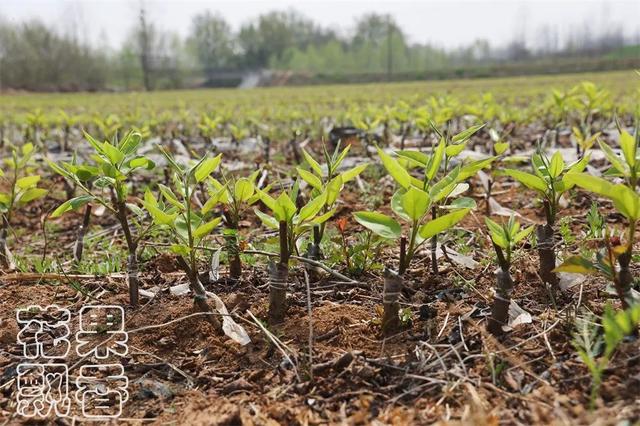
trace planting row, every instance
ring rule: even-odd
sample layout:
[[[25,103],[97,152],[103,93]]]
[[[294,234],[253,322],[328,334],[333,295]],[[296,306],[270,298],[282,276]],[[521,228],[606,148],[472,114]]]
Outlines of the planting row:
[[[381,164],[396,186],[389,205],[375,211],[353,211],[354,220],[364,227],[368,246],[372,238],[396,247],[397,259],[385,261],[381,327],[383,336],[395,335],[403,326],[400,298],[410,269],[427,264],[434,275],[439,273],[437,250],[447,250],[438,240],[477,208],[469,185],[477,174],[482,173],[488,201],[495,179],[512,179],[537,194],[546,220],[542,225],[522,227],[514,215],[503,221],[484,218],[497,263],[496,286],[487,330],[498,336],[505,333],[513,289],[512,264],[513,254],[525,243],[536,246],[539,256],[539,276],[549,292],[549,306],[554,306],[559,298],[559,272],[601,275],[612,284],[622,310],[607,309],[607,357],[591,363],[595,393],[602,373],[617,344],[638,327],[640,309],[634,297],[632,269],[636,225],[640,217],[640,196],[636,193],[640,170],[640,132],[630,133],[618,126],[619,152],[600,140],[598,152],[611,164],[604,174],[587,173],[596,137],[581,149],[576,160],[566,162],[560,150],[549,155],[540,145],[530,158],[527,171],[513,167],[514,156],[508,156],[509,145],[492,129],[492,156],[476,159],[464,158],[465,147],[485,126],[480,124],[453,134],[430,122],[430,127],[439,141],[428,151],[402,149],[390,152],[377,146],[376,164]],[[277,234],[279,253],[269,253],[268,274],[269,295],[268,322],[273,327],[285,321],[287,294],[290,290],[291,258],[311,266],[305,270],[311,280],[317,279],[314,266],[323,266],[322,244],[326,239],[327,224],[334,217],[345,185],[358,185],[369,164],[346,165],[352,145],[329,150],[324,147],[320,156],[301,148],[301,163],[283,179],[271,178],[269,165],[244,177],[224,167],[222,155],[207,154],[194,161],[176,156],[160,144],[155,147],[166,165],[161,183],[138,178],[157,167],[151,156],[138,154],[145,138],[134,130],[122,138],[100,141],[85,133],[84,138],[93,152],[86,161],[47,161],[48,167],[64,178],[67,199],[50,212],[47,219],[55,219],[73,210],[85,210],[73,253],[76,263],[82,260],[86,228],[90,225],[92,209],[100,208],[113,215],[119,225],[127,252],[126,268],[130,304],[135,307],[139,301],[139,247],[161,234],[189,281],[197,309],[206,313],[212,310],[199,274],[204,252],[210,248],[214,231],[220,230],[231,280],[243,278],[242,254],[250,252],[243,243],[240,223],[254,213],[268,231]],[[576,186],[610,200],[617,212],[625,218],[625,229],[611,230],[600,224],[601,245],[598,249],[571,256],[556,253],[557,218],[562,214],[563,199]],[[34,144],[11,147],[11,156],[4,159],[0,205],[2,224],[0,235],[0,264],[6,272],[15,268],[7,239],[17,211],[47,195],[36,168]],[[344,219],[335,222],[343,240],[344,262],[351,262],[344,232]],[[421,263],[421,249],[428,248],[432,256]],[[209,321],[221,329],[217,316],[208,315]],[[582,348],[581,356],[588,358],[590,353]]]
[[[80,128],[102,139],[111,139],[129,129],[134,129],[145,137],[178,138],[184,141],[221,139],[238,142],[251,138],[267,143],[271,141],[317,139],[336,140],[348,134],[367,140],[376,140],[386,144],[395,139],[415,143],[426,140],[431,132],[430,121],[446,125],[455,133],[476,122],[490,122],[493,128],[513,131],[515,126],[541,124],[557,140],[559,133],[572,130],[576,139],[588,138],[596,132],[606,130],[614,115],[627,122],[637,113],[637,93],[629,87],[615,93],[589,82],[584,82],[565,90],[543,91],[535,86],[530,93],[523,88],[497,88],[495,93],[484,93],[471,96],[466,92],[442,95],[417,94],[415,89],[400,96],[395,92],[381,94],[374,90],[360,90],[347,97],[339,92],[318,93],[309,88],[309,96],[283,92],[234,92],[230,98],[219,92],[214,102],[202,104],[207,98],[195,98],[188,102],[177,102],[174,97],[139,101],[135,96],[116,98],[105,95],[69,105],[65,103],[55,107],[33,107],[28,98],[16,98],[15,105],[8,101],[0,109],[0,141],[30,141],[45,148],[69,150],[82,136]],[[35,105],[47,105],[48,100],[39,98]]]

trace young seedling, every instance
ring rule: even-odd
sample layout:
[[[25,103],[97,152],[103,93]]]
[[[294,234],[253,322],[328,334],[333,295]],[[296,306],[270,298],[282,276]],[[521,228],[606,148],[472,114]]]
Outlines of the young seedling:
[[[430,158],[425,158],[418,166],[424,168],[423,179],[423,185],[427,185],[433,180],[441,176],[448,176],[452,162],[462,153],[471,137],[485,126],[485,124],[475,125],[454,135],[450,134],[449,129],[451,123],[447,113],[443,112],[438,121],[448,123],[444,130],[440,130],[433,120],[429,120],[429,125],[439,138],[439,143]],[[463,166],[461,161],[459,161],[460,172],[455,179],[459,185],[455,187],[455,192],[459,194],[467,190],[468,186],[464,181],[492,163],[496,157],[491,157],[475,161]],[[431,266],[433,274],[438,274],[437,252],[438,242],[438,234],[431,237]],[[444,199],[440,202],[434,203],[431,209],[431,215],[434,220],[440,216],[446,208],[448,200]],[[409,159],[409,165],[413,161],[418,160],[414,151],[399,151],[398,155]],[[446,254],[446,248],[442,245],[442,249]]]
[[[322,147],[325,161],[324,167],[313,158],[307,151],[303,149],[302,153],[309,170],[298,167],[296,168],[300,178],[306,182],[312,189],[310,196],[314,198],[325,192],[327,193],[327,199],[321,211],[322,215],[334,209],[336,203],[345,184],[354,179],[366,169],[367,164],[362,164],[354,167],[342,173],[337,172],[340,166],[350,150],[351,145],[347,145],[343,150],[340,150],[339,142],[338,145],[332,154],[327,153],[326,147]],[[318,226],[318,230],[314,232],[314,238],[308,252],[313,259],[321,258],[320,243],[324,237],[326,222]]]
[[[455,225],[476,205],[473,199],[464,197],[454,200],[455,197],[468,189],[468,185],[462,182],[493,161],[493,157],[473,162],[467,165],[460,164],[439,180],[437,178],[438,172],[445,155],[446,142],[444,138],[431,156],[418,151],[399,151],[397,160],[378,148],[382,164],[400,187],[391,200],[392,210],[401,220],[409,224],[409,240],[405,251],[401,253],[399,272],[402,276],[411,261],[415,252],[427,239],[431,237],[432,253],[431,259],[432,271],[438,273],[436,254],[437,241],[433,237]],[[357,221],[383,238],[401,240],[402,233],[400,224],[395,220],[385,215],[375,212],[359,212],[355,214]],[[416,168],[420,170],[421,179],[414,178],[409,172]],[[430,214],[431,221],[427,221]],[[451,213],[441,214],[447,211]]]
[[[600,88],[593,83],[585,81],[572,88],[570,92],[571,93],[570,102],[573,109],[578,113],[580,122],[578,126],[581,130],[580,134],[583,135],[584,140],[588,140],[593,133],[594,117],[605,109],[609,107],[609,101],[610,93],[605,89]],[[580,152],[581,145],[577,143],[576,149],[579,156],[584,155],[584,151]]]
[[[635,332],[640,324],[640,305],[635,305],[625,310],[617,312],[607,303],[601,322],[603,331],[602,335],[598,330],[597,319],[593,313],[576,317],[576,327],[572,343],[581,359],[587,367],[592,377],[592,382],[590,396],[590,405],[591,409],[595,408],[604,374],[616,349],[625,338]]]
[[[329,194],[327,189],[299,209],[295,206],[299,187],[297,181],[289,193],[283,192],[275,199],[262,190],[256,189],[261,201],[271,211],[272,216],[255,209],[255,213],[267,227],[278,230],[280,245],[280,258],[278,263],[269,262],[269,285],[270,289],[269,308],[269,323],[273,325],[284,322],[286,308],[286,292],[288,285],[289,261],[290,255],[298,253],[297,243],[301,236],[311,231],[314,226],[321,225],[333,216],[335,209],[329,211],[323,214],[319,214],[327,201]]]
[[[209,235],[221,221],[220,217],[211,219],[206,217],[211,209],[206,203],[198,213],[194,207],[194,195],[198,184],[207,180],[220,164],[221,160],[221,155],[214,157],[204,157],[191,167],[185,167],[178,164],[165,149],[159,148],[167,160],[174,174],[173,179],[175,192],[170,188],[161,184],[157,185],[162,196],[159,201],[148,189],[145,193],[143,204],[153,219],[154,224],[170,230],[170,235],[173,241],[171,249],[177,256],[178,264],[188,277],[191,289],[194,294],[194,303],[201,312],[210,312],[211,310],[207,302],[207,295],[198,275],[197,258],[198,248],[205,237]],[[208,316],[208,320],[219,330],[220,322],[213,316]]]
[[[576,143],[577,153],[581,159],[595,143],[598,139],[601,134],[602,133],[598,132],[592,135],[585,135],[579,128],[574,126],[572,129],[572,134],[574,139]]]
[[[61,123],[63,128],[63,132],[62,139],[60,146],[62,152],[68,151],[69,147],[69,141],[71,130],[78,120],[78,118],[74,116],[68,114],[63,110],[59,110],[59,119]]]
[[[485,221],[490,233],[491,240],[496,253],[499,268],[496,278],[496,292],[492,308],[492,314],[488,323],[488,331],[497,336],[504,334],[503,326],[507,325],[509,316],[509,307],[511,300],[511,296],[514,286],[510,271],[512,255],[518,243],[524,240],[534,229],[533,225],[522,230],[519,223],[512,215],[506,224],[499,224],[486,217]]]
[[[588,155],[573,164],[567,165],[558,150],[550,159],[540,150],[532,156],[533,174],[514,169],[502,169],[502,174],[514,178],[523,185],[537,192],[543,204],[546,221],[545,225],[538,225],[536,231],[537,242],[539,257],[539,274],[543,281],[554,295],[557,290],[558,284],[558,276],[552,271],[556,266],[556,255],[554,239],[555,226],[562,195],[575,185],[568,178],[568,176],[582,172],[587,166],[589,159]]]
[[[38,108],[26,114],[26,123],[27,125],[25,141],[28,140],[33,140],[36,146],[39,146],[42,150],[46,152],[46,145],[43,140],[43,134],[45,130],[46,126],[46,117],[40,108]]]
[[[631,286],[633,282],[633,277],[630,269],[637,222],[640,218],[640,197],[636,191],[640,168],[640,161],[637,157],[637,148],[640,143],[640,133],[636,132],[635,138],[626,132],[621,131],[620,142],[623,158],[617,156],[607,144],[600,143],[601,148],[613,166],[607,171],[606,175],[624,178],[625,184],[613,184],[602,178],[583,173],[569,174],[566,178],[567,182],[578,186],[586,190],[610,199],[617,210],[628,220],[627,235],[627,242],[624,251],[615,256],[619,265],[619,270],[614,270],[616,289],[624,307],[628,307],[631,296]]]
[[[612,232],[605,230],[604,247],[597,251],[593,259],[591,259],[585,255],[577,255],[569,257],[559,266],[554,270],[557,272],[564,272],[588,275],[598,275],[604,277],[612,283],[624,309],[628,308],[634,302],[630,290],[630,282],[626,281],[632,278],[627,266],[623,266],[622,259],[627,253],[629,249],[628,244],[624,244],[618,236],[611,236]],[[616,267],[616,263],[620,265],[620,269]]]
[[[135,218],[141,213],[138,207],[127,202],[130,190],[130,181],[133,174],[140,169],[152,170],[155,166],[154,162],[146,157],[137,155],[137,151],[141,141],[140,133],[130,132],[122,140],[113,142],[107,141],[101,143],[85,132],[85,138],[93,148],[95,153],[92,157],[97,165],[81,165],[70,163],[57,164],[49,162],[50,167],[56,172],[75,184],[84,194],[70,199],[61,204],[50,216],[55,218],[90,203],[100,204],[113,214],[118,221],[125,238],[128,253],[127,274],[130,304],[136,307],[138,303],[138,270],[137,251],[139,242],[145,232],[141,226],[137,235],[132,232],[132,225],[139,225]],[[107,189],[110,196],[104,196]],[[130,212],[135,212],[134,217],[130,216]],[[89,182],[93,183],[92,187]]]
[[[223,206],[223,216],[226,227],[224,234],[226,243],[225,247],[229,261],[229,267],[230,277],[234,279],[240,279],[242,272],[242,265],[240,256],[239,235],[239,223],[242,215],[250,205],[254,204],[259,198],[256,192],[256,180],[260,173],[259,169],[248,177],[237,178],[233,177],[224,180],[224,184],[212,177],[207,180],[209,187],[209,193],[210,197],[203,206],[201,214],[207,214],[218,203]]]
[[[589,210],[587,213],[586,218],[588,226],[587,237],[597,239],[603,238],[603,233],[605,226],[605,218],[601,215],[599,211],[597,202],[593,201]]]
[[[30,161],[34,152],[34,147],[30,142],[20,148],[12,147],[11,152],[11,157],[3,160],[6,168],[6,172],[0,169],[0,179],[6,184],[7,192],[0,192],[0,212],[1,216],[0,231],[0,268],[7,270],[14,269],[13,257],[7,245],[7,236],[11,220],[17,209],[24,207],[25,205],[46,195],[48,191],[37,186],[41,178],[39,175],[35,174]]]
[[[399,305],[398,301],[403,285],[402,277],[410,265],[418,249],[432,237],[452,227],[464,218],[475,205],[473,199],[463,198],[458,199],[446,206],[451,212],[435,218],[431,216],[433,206],[454,194],[458,186],[457,179],[461,172],[460,166],[456,168],[448,175],[437,183],[428,178],[429,167],[424,182],[412,177],[406,169],[395,159],[380,151],[379,153],[385,166],[401,187],[394,195],[391,201],[391,207],[398,218],[408,226],[408,243],[400,222],[382,213],[362,211],[354,213],[355,220],[363,226],[382,238],[399,241],[400,255],[398,274],[388,269],[385,274],[383,303],[385,311],[382,325],[383,335],[389,335],[395,333],[400,323],[397,321]],[[426,161],[425,157],[415,157]]]
[[[495,129],[491,128],[489,131],[491,142],[491,147],[492,155],[496,157],[496,162],[492,165],[492,169],[498,167],[501,157],[509,148],[509,142],[504,141],[505,135],[500,135]],[[481,184],[485,191],[485,211],[486,215],[491,215],[492,192],[495,181],[491,170],[487,173],[479,169],[478,176]]]

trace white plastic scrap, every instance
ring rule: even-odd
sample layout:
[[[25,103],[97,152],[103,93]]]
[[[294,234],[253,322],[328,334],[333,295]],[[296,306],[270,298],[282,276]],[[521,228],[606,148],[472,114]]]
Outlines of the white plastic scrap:
[[[237,343],[243,346],[251,342],[250,338],[244,328],[235,322],[230,315],[224,303],[216,294],[207,291],[206,296],[214,300],[216,311],[222,316],[223,322],[222,329],[226,335]],[[181,296],[190,293],[189,284],[180,284],[170,288],[171,293],[176,296]]]
[[[512,299],[509,306],[509,321],[507,326],[503,326],[503,329],[508,330],[512,329],[519,325],[532,323],[532,315],[522,308]]]
[[[181,284],[170,287],[170,293],[175,296],[180,296],[188,294],[190,292],[190,288],[188,283],[186,284]]]
[[[492,214],[500,216],[504,216],[509,217],[513,215],[518,217],[522,217],[518,212],[502,206],[491,196],[488,201],[489,201],[489,205],[491,213]]]
[[[210,281],[214,282],[218,280],[219,278],[219,272],[220,256],[222,248],[219,248],[219,249],[215,251],[211,258],[209,273],[209,277]]]
[[[448,247],[447,248],[447,255],[451,260],[459,265],[463,266],[467,268],[472,269],[476,268],[480,264],[469,256],[463,255]],[[439,258],[444,256],[440,244],[438,244],[436,251],[436,257]]]
[[[251,342],[250,338],[243,327],[236,323],[229,314],[229,313],[223,301],[215,294],[211,292],[206,292],[207,296],[213,299],[216,306],[216,310],[222,315],[223,323],[222,327],[225,334],[237,343],[243,346]]]

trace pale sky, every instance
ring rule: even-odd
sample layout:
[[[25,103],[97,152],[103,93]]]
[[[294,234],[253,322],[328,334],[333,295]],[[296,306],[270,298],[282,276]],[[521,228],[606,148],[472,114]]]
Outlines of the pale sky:
[[[367,12],[390,13],[402,27],[411,42],[430,43],[445,47],[456,47],[480,38],[487,39],[494,45],[503,45],[523,32],[529,41],[535,39],[544,25],[558,28],[560,39],[572,28],[583,28],[586,21],[591,31],[598,33],[603,29],[622,26],[629,37],[640,33],[640,0],[601,0],[589,1],[567,0],[490,1],[484,0],[365,1],[361,0],[342,1],[238,0],[195,1],[191,0],[143,0],[150,18],[161,28],[186,37],[188,33],[192,16],[207,9],[222,14],[235,30],[243,23],[267,11],[294,9],[320,24],[348,34],[357,17]],[[80,39],[88,39],[93,44],[101,43],[114,47],[119,45],[136,22],[141,0],[0,0],[0,18],[14,22],[37,17],[65,32],[73,31]]]

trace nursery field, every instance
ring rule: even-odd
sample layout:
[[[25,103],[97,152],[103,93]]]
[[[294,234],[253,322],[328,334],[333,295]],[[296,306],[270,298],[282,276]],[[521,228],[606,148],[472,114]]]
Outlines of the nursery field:
[[[628,72],[438,82],[264,89],[82,94],[2,94],[0,103],[0,424],[69,424],[90,419],[113,424],[355,424],[635,424],[640,422],[640,296],[637,222],[640,218],[640,74]]]

